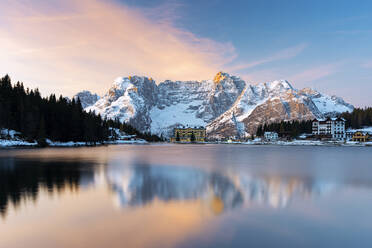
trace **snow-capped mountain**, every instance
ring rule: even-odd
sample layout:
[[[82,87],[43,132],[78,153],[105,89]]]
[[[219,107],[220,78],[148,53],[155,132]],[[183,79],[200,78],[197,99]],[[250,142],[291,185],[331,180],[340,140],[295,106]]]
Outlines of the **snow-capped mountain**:
[[[151,78],[135,76],[116,79],[106,95],[84,110],[93,111],[105,117],[113,119],[117,118],[122,121],[128,122],[141,131],[150,131],[159,135],[170,136],[174,127],[181,125],[196,126],[206,126],[208,135],[212,137],[228,137],[234,135],[244,135],[255,132],[259,124],[285,120],[305,120],[332,115],[347,111],[352,111],[354,107],[335,96],[328,96],[308,88],[298,90],[292,87],[289,82],[282,80],[254,85],[250,85],[238,77],[232,76],[226,73],[219,72],[213,80],[197,81],[166,81],[157,85]]]
[[[205,126],[232,106],[244,88],[245,82],[237,77],[230,76],[224,73],[218,73],[214,80],[199,81],[166,81],[156,85],[154,81],[150,78],[136,76],[116,79],[114,84],[109,90],[107,94],[99,100],[92,106],[86,108],[86,111],[92,111],[112,119],[118,118],[121,121],[128,122],[141,131],[150,131],[157,134],[167,136],[171,135],[172,129],[176,126],[180,125],[199,126]]]
[[[316,118],[322,118],[325,116],[333,116],[343,112],[349,112],[353,110],[353,106],[344,102],[341,98],[334,96],[328,96],[307,88],[300,90],[293,88],[288,81],[282,80],[259,84],[255,86],[247,85],[238,99],[230,109],[207,125],[207,130],[210,136],[215,137],[243,136],[254,133],[260,124],[276,122],[283,120],[287,121],[298,120],[310,120]]]
[[[79,98],[81,102],[82,107],[85,109],[85,108],[93,105],[98,101],[100,97],[96,94],[93,94],[89,91],[82,91],[73,96],[73,99],[77,100]]]

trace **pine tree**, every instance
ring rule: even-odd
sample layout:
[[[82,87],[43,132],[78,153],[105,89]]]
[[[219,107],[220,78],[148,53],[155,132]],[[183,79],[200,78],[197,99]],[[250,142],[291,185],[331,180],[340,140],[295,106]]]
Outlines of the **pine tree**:
[[[195,135],[193,131],[191,134],[190,140],[191,142],[195,142]]]
[[[39,146],[43,147],[47,146],[46,138],[45,125],[44,117],[41,117],[37,138],[37,142]]]

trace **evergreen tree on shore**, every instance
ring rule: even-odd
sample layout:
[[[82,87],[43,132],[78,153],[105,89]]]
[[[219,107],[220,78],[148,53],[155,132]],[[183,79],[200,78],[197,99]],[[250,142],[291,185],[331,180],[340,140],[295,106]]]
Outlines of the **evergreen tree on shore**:
[[[346,121],[346,128],[350,128],[357,129],[362,128],[366,126],[372,126],[372,109],[371,107],[368,107],[364,108],[355,108],[352,113],[346,112],[341,115],[341,117],[343,117]]]

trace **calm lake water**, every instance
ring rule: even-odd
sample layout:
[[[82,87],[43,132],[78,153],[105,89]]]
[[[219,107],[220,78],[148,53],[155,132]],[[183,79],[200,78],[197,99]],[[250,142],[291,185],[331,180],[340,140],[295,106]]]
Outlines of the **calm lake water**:
[[[372,147],[300,147],[221,145],[125,145],[91,148],[77,148],[14,150],[0,150],[0,248],[35,247],[91,247],[307,247],[372,247]]]

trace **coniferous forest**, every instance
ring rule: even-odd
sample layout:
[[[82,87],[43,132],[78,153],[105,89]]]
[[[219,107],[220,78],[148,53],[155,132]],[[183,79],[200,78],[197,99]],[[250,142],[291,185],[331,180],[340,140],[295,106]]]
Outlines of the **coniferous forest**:
[[[162,140],[158,136],[140,132],[131,126],[127,124],[116,121],[102,119],[101,116],[85,112],[82,107],[79,98],[76,102],[74,99],[70,100],[61,96],[57,97],[53,94],[48,97],[42,97],[37,89],[33,90],[25,89],[23,83],[18,82],[14,85],[12,85],[10,77],[7,75],[0,79],[0,128],[4,128],[14,130],[20,132],[26,140],[31,141],[37,140],[39,144],[45,144],[45,139],[64,142],[71,141],[80,141],[92,144],[108,140],[112,135],[111,128],[118,128],[122,131],[150,141],[158,141]]]
[[[301,134],[306,133],[311,133],[312,131],[312,122],[313,121],[310,120],[306,121],[293,121],[289,122],[287,121],[283,121],[278,123],[274,123],[261,125],[258,128],[256,132],[256,136],[263,136],[265,132],[276,132],[278,133],[280,137],[287,136],[289,136],[293,138],[297,137]]]
[[[372,109],[371,107],[367,107],[365,108],[356,108],[350,113],[347,112],[342,114],[341,117],[343,117],[346,121],[346,128],[358,129],[361,128],[368,126],[372,126]]]

